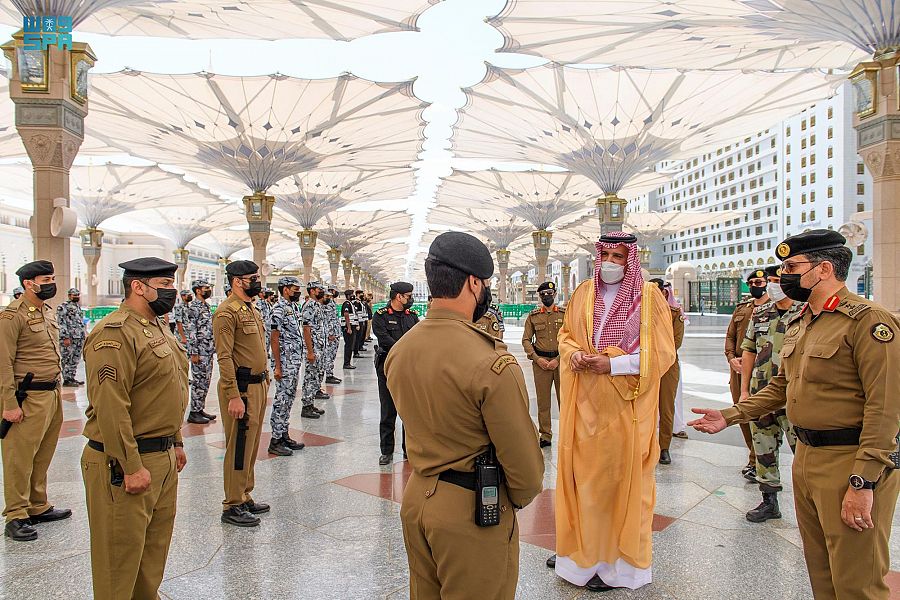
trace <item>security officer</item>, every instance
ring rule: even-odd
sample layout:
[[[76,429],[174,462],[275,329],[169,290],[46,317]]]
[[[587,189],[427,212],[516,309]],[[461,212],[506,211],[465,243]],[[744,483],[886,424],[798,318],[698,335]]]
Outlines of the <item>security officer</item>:
[[[63,387],[76,387],[84,384],[84,382],[76,380],[76,370],[81,357],[86,335],[86,328],[84,322],[84,314],[79,304],[80,300],[80,291],[76,288],[70,288],[67,293],[68,301],[61,304],[56,308],[62,357]]]
[[[187,307],[193,299],[191,290],[184,289],[179,293],[180,303],[177,303],[172,312],[172,316],[174,320],[177,334],[182,345],[187,347],[187,332],[184,323],[185,315]]]
[[[352,289],[344,291],[345,301],[342,305],[341,309],[342,327],[342,333],[344,341],[344,346],[343,369],[348,370],[352,370],[357,368],[351,363],[357,343],[357,337],[359,334],[359,320],[355,304],[355,293]]]
[[[325,413],[324,409],[319,408],[314,405],[315,399],[326,399],[330,397],[320,391],[320,384],[324,370],[325,341],[327,337],[325,317],[321,302],[324,298],[324,290],[322,284],[316,281],[312,281],[307,284],[308,298],[301,311],[300,316],[303,334],[303,342],[302,351],[304,359],[303,363],[304,367],[302,390],[302,404],[301,417],[317,419]]]
[[[891,591],[884,580],[890,567],[889,546],[892,520],[900,488],[897,449],[898,425],[900,421],[900,343],[896,338],[900,321],[882,306],[849,292],[845,284],[853,257],[844,237],[835,231],[819,229],[788,238],[775,249],[778,259],[783,261],[780,287],[789,299],[809,303],[789,324],[783,341],[780,372],[758,393],[725,410],[693,409],[704,417],[689,423],[699,430],[713,434],[734,423],[747,422],[785,407],[799,441],[793,466],[793,487],[797,517],[813,593],[817,599],[888,600]]]
[[[84,434],[88,439],[81,462],[91,536],[91,554],[94,597],[99,598],[156,598],[163,576],[176,513],[178,474],[187,463],[180,432],[188,402],[188,368],[184,349],[159,318],[176,306],[175,278],[176,265],[158,258],[142,258],[122,263],[125,298],[119,308],[98,322],[86,340],[85,358],[88,398]]]
[[[271,331],[272,319],[272,312],[274,305],[274,301],[270,301],[270,298],[274,299],[274,292],[267,288],[263,288],[255,301],[256,306],[263,320],[265,331],[265,343],[267,356],[274,369],[274,359],[271,350],[271,339],[269,333]]]
[[[22,296],[24,292],[24,288],[20,286],[18,286],[13,289],[12,293],[14,299],[18,299]]]
[[[360,358],[362,353],[366,348],[365,346],[368,341],[368,324],[370,319],[370,315],[365,303],[366,299],[364,290],[356,290],[354,297],[354,307],[356,311],[359,328],[356,339],[356,345],[354,349],[354,358]]]
[[[537,290],[542,306],[530,313],[526,319],[522,340],[523,348],[527,356],[532,362],[533,376],[537,397],[538,417],[541,448],[551,446],[552,435],[551,416],[551,387],[555,387],[558,405],[560,380],[559,367],[558,334],[564,322],[564,310],[556,305],[556,287],[554,282],[545,282],[540,284]]]
[[[475,323],[476,327],[502,341],[505,328],[502,314],[499,309],[495,304],[491,304],[483,316]]]
[[[381,411],[380,424],[380,438],[381,454],[378,465],[387,465],[391,462],[395,446],[395,431],[397,412],[391,393],[387,386],[387,381],[384,370],[384,365],[392,346],[419,321],[417,313],[411,310],[414,302],[413,295],[414,286],[406,282],[391,283],[389,304],[373,313],[372,328],[378,342],[376,350],[375,363]],[[403,436],[402,448],[406,456],[405,436]]]
[[[206,401],[212,377],[215,348],[212,324],[212,312],[207,302],[212,294],[212,289],[208,281],[201,279],[193,280],[191,288],[195,297],[184,310],[183,323],[187,339],[187,351],[191,366],[191,405],[187,422],[197,424],[206,424],[216,419],[216,415],[209,414],[205,410]]]
[[[680,376],[680,364],[677,354],[683,342],[685,317],[680,308],[670,304],[676,356],[675,362],[661,378],[659,396],[659,438],[660,454],[659,463],[664,465],[671,464],[670,446],[673,435],[675,404]],[[672,289],[666,289],[664,280],[657,278],[649,280],[657,285],[668,301]]]
[[[725,355],[729,363],[729,383],[732,399],[735,404],[740,400],[742,353],[741,344],[745,335],[748,323],[755,307],[765,304],[767,300],[765,296],[767,282],[764,270],[758,269],[750,272],[747,277],[747,282],[750,290],[751,298],[737,305],[730,320],[725,337]],[[755,475],[756,456],[753,449],[752,434],[748,424],[742,424],[741,429],[749,454],[748,464],[741,471],[742,475],[750,481],[756,482]]]
[[[271,431],[271,439],[268,449],[269,454],[281,456],[291,456],[294,450],[302,450],[305,445],[290,438],[289,431],[290,413],[296,396],[302,360],[303,339],[298,304],[302,296],[300,279],[292,276],[285,276],[278,280],[279,298],[272,310],[271,338],[276,392],[270,417]]]
[[[229,263],[226,268],[226,276],[232,288],[231,296],[218,306],[213,316],[213,329],[215,346],[220,375],[217,387],[223,426],[226,436],[226,451],[223,464],[225,497],[221,519],[223,523],[244,527],[259,526],[260,520],[255,515],[269,512],[269,505],[255,502],[251,496],[254,485],[254,469],[265,410],[269,381],[265,340],[267,336],[262,318],[253,301],[262,291],[258,267],[253,261],[241,260]],[[245,394],[239,393],[237,373],[239,367],[249,368],[250,372],[248,388]],[[235,460],[236,443],[245,434],[243,468],[236,468]],[[246,416],[247,431],[241,432],[240,422]]]
[[[56,287],[53,263],[40,260],[23,265],[16,273],[25,291],[0,314],[0,398],[4,428],[10,428],[1,442],[5,507],[5,536],[17,541],[31,541],[37,538],[36,524],[70,518],[71,510],[54,508],[47,500],[47,472],[55,450],[62,421],[62,409],[59,380],[61,370],[58,330],[53,311],[45,302],[56,295]],[[19,398],[23,393],[27,393],[22,402]]]
[[[335,301],[336,303],[337,291],[333,288],[329,288],[326,292],[323,307],[326,318],[326,327],[327,333],[325,359],[325,383],[334,385],[342,383],[342,380],[334,375],[334,367],[338,351],[339,341],[342,329],[341,324],[341,319],[337,311]]]
[[[490,306],[489,278],[493,275],[493,261],[487,248],[473,236],[460,232],[446,232],[433,240],[425,266],[428,285],[434,298],[428,317],[393,346],[385,365],[388,384],[405,427],[409,460],[413,471],[402,499],[401,516],[410,572],[410,596],[419,600],[471,598],[475,589],[479,598],[512,600],[518,577],[519,545],[515,509],[525,507],[541,491],[544,463],[528,408],[523,372],[505,344],[473,325]],[[474,521],[476,459],[490,454],[491,447],[504,474],[498,492],[500,525],[480,527]]]

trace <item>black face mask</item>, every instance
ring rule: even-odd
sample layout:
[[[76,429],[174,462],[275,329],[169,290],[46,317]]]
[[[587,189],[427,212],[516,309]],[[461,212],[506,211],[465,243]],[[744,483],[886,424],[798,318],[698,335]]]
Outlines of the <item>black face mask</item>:
[[[190,296],[186,296],[183,301],[185,305],[186,304],[189,304],[194,299]]]
[[[298,302],[300,301],[302,297],[302,293],[298,291],[289,297],[289,301],[294,302]]]
[[[415,301],[413,298],[409,298],[403,305],[404,310],[410,310],[413,306]]]
[[[80,297],[73,297],[71,300],[72,302],[76,304],[80,303]]]
[[[36,284],[38,287],[38,291],[34,291],[37,298],[43,301],[49,300],[55,296],[57,292],[57,288],[55,283],[47,283],[43,284]]]
[[[325,294],[324,291],[320,290],[316,293],[315,297],[318,301],[319,300],[323,299]]]
[[[814,266],[802,274],[781,274],[780,283],[782,290],[787,297],[793,300],[801,302],[807,302],[811,294],[813,288],[821,282],[820,280],[810,288],[806,288],[801,285],[801,277],[816,267]]]
[[[476,305],[473,315],[472,321],[476,322],[484,316],[490,306],[492,299],[491,289],[486,285],[484,285],[481,296]]]
[[[157,316],[161,316],[170,312],[175,306],[178,295],[177,291],[173,288],[154,288],[148,285],[152,289],[156,290],[157,294],[157,299],[148,303],[149,307]]]
[[[261,293],[262,289],[262,285],[260,281],[251,282],[250,287],[244,290],[246,295],[250,298],[256,297]]]
[[[755,299],[760,299],[766,292],[766,288],[764,287],[752,286],[749,288],[751,296]]]
[[[324,302],[325,305],[328,305],[332,303],[333,301],[333,299],[331,298],[326,298]]]
[[[540,298],[543,305],[547,307],[551,307],[554,303],[555,301],[555,297],[551,295],[547,295],[547,296],[542,295]]]
[[[205,300],[211,298],[212,294],[212,290],[206,290],[208,291],[204,291],[201,293],[201,297]]]

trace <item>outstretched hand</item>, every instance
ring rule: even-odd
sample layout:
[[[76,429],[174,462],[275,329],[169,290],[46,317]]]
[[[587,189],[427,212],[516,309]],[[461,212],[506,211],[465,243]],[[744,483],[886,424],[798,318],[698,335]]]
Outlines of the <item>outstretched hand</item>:
[[[727,423],[725,419],[722,415],[721,411],[713,409],[695,408],[691,408],[692,412],[701,415],[704,417],[687,422],[687,425],[694,427],[698,431],[710,434],[718,433],[727,427]]]

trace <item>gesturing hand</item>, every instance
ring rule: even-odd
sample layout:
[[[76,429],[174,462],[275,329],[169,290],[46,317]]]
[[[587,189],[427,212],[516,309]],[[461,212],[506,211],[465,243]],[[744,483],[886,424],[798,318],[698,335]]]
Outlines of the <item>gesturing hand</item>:
[[[705,415],[701,418],[688,422],[687,425],[693,427],[698,431],[710,434],[717,433],[723,430],[727,427],[727,422],[720,411],[712,409],[696,408],[691,408],[692,412],[696,414]]]

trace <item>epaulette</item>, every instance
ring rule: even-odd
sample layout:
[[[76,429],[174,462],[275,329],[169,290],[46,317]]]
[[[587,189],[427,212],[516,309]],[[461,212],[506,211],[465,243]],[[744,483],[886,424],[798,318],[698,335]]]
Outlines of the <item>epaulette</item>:
[[[539,314],[541,313],[541,309],[540,308],[536,308],[529,314],[533,315],[535,314]]]
[[[18,309],[24,301],[24,296],[13,300],[4,310],[4,312],[17,312]]]
[[[804,304],[803,308],[790,318],[786,324],[789,325],[795,322],[801,318],[805,314],[809,307],[809,304]]]
[[[130,315],[127,311],[117,310],[108,315],[98,323],[96,329],[101,329],[106,327],[121,328],[128,319]]]
[[[375,314],[386,314],[387,312],[387,307],[382,307],[375,312]]]
[[[853,294],[850,294],[835,306],[829,309],[829,302],[833,300],[837,296],[834,296],[827,301],[823,310],[830,312],[839,312],[844,314],[851,318],[858,320],[865,312],[873,308],[873,304],[869,300]]]
[[[737,306],[751,304],[755,301],[753,300],[755,299],[752,298],[748,299],[738,303]]]

